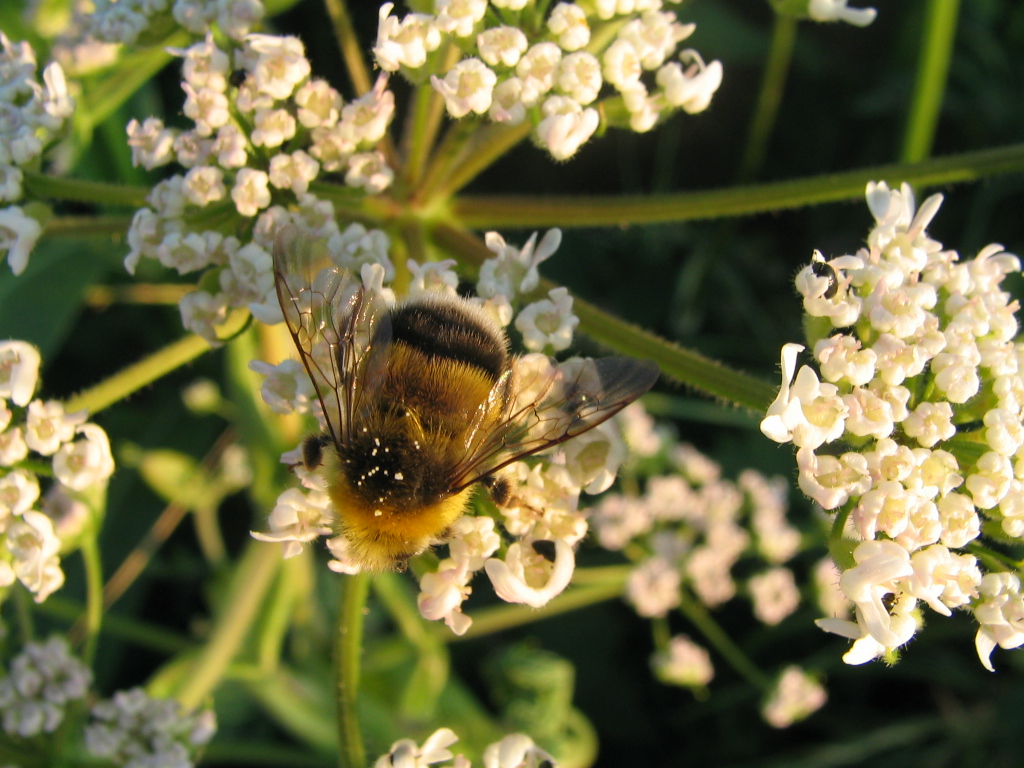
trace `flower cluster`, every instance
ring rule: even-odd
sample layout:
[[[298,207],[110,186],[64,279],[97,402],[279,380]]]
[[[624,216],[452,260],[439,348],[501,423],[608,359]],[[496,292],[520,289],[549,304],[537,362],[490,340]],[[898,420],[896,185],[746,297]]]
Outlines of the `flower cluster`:
[[[214,342],[231,308],[250,307],[259,319],[268,319],[264,307],[271,305],[269,321],[280,320],[273,289],[271,233],[287,207],[300,209],[310,217],[333,222],[333,206],[309,193],[310,184],[324,173],[343,174],[347,185],[373,195],[387,187],[394,176],[380,152],[371,149],[385,134],[394,112],[394,98],[383,75],[370,92],[348,103],[324,80],[310,76],[311,68],[300,39],[251,33],[231,48],[220,48],[209,33],[203,41],[172,51],[183,59],[184,114],[194,122],[194,127],[183,131],[166,127],[160,119],[132,120],[127,128],[134,164],[152,168],[175,162],[185,170],[156,184],[148,198],[149,206],[136,211],[128,233],[129,252],[124,264],[132,275],[144,256],[184,274],[201,271],[200,289],[185,296],[180,305],[184,326]],[[252,238],[236,236],[244,230]]]
[[[0,341],[0,543],[0,589],[9,586],[17,579],[34,594],[37,602],[42,602],[65,581],[59,558],[63,543],[69,543],[88,515],[87,505],[81,500],[82,494],[104,485],[115,468],[107,436],[102,428],[86,421],[86,413],[66,414],[60,402],[32,399],[37,384],[40,361],[39,351],[25,341]],[[42,500],[39,479],[30,468],[30,452],[51,462],[54,482]]]
[[[971,610],[979,624],[976,647],[983,664],[991,670],[990,655],[996,644],[1007,649],[1024,644],[1024,603],[1017,574],[1008,570],[985,573],[975,555],[961,552],[985,531],[1013,543],[1024,537],[1024,375],[1021,344],[1015,343],[1017,303],[1000,286],[1007,273],[1020,271],[1020,261],[995,244],[983,248],[974,259],[963,261],[925,233],[943,198],[934,194],[917,209],[909,186],[894,191],[882,182],[867,186],[867,202],[876,222],[863,249],[827,260],[818,252],[795,279],[806,313],[806,328],[818,371],[804,365],[793,377],[801,345],[787,344],[782,351],[783,385],[760,427],[770,439],[796,444],[800,488],[826,510],[838,510],[832,553],[840,552],[840,589],[855,606],[855,621],[834,618],[818,621],[822,628],[856,640],[844,659],[853,665],[886,655],[910,640],[921,622],[919,600],[944,617],[956,609]]]
[[[39,170],[44,151],[58,136],[75,108],[61,66],[53,61],[42,72],[42,84],[36,77],[36,55],[27,42],[13,43],[0,31],[0,203],[15,203],[23,197],[24,170]],[[29,255],[42,231],[41,223],[22,207],[14,204],[0,209],[0,254],[5,254],[13,274],[20,274],[27,266]]]
[[[8,675],[0,680],[0,708],[3,730],[9,735],[25,738],[54,732],[63,720],[68,703],[81,700],[86,696],[92,675],[86,665],[71,655],[67,642],[59,636],[54,636],[44,643],[27,643],[21,653],[13,658]]]
[[[215,715],[211,709],[189,714],[182,712],[179,704],[171,699],[151,698],[141,687],[115,693],[111,699],[98,702],[91,709],[93,722],[85,728],[85,746],[90,754],[124,768],[149,768],[153,766],[174,766],[178,768],[191,768],[195,761],[196,754],[213,736],[216,730]]]
[[[636,402],[619,415],[632,455],[649,458],[651,467],[667,464],[668,473],[651,472],[646,478],[643,493],[607,493],[591,511],[590,518],[598,543],[607,549],[623,552],[635,563],[626,584],[626,597],[640,616],[659,619],[694,597],[709,608],[719,607],[742,592],[732,573],[742,560],[749,575],[742,590],[752,603],[754,615],[763,623],[773,627],[795,611],[801,597],[792,571],[783,565],[801,549],[801,534],[787,522],[786,482],[783,478],[769,479],[750,469],[743,472],[735,483],[721,476],[721,467],[692,447],[657,432],[653,421]],[[667,683],[697,688],[705,686],[714,674],[707,652],[685,636],[676,636],[656,651],[651,664],[657,676]]]
[[[392,15],[393,3],[382,5],[374,54],[378,65],[387,72],[400,71],[415,84],[427,81],[444,99],[449,116],[486,115],[492,122],[512,126],[531,121],[537,142],[557,160],[569,159],[598,129],[602,117],[638,132],[648,131],[672,113],[682,110],[692,114],[705,110],[722,80],[722,65],[716,61],[706,64],[693,48],[676,54],[677,46],[692,34],[696,25],[678,23],[675,13],[662,10],[662,0],[601,0],[589,3],[557,2],[543,15],[525,10],[530,0],[435,0],[434,14],[410,13],[401,18]]]
[[[626,453],[614,426],[608,422],[559,445],[556,452],[510,466],[503,473],[514,491],[500,509],[501,526],[516,539],[497,557],[503,543],[493,516],[466,516],[454,523],[448,542],[449,556],[421,579],[420,612],[431,620],[443,619],[457,634],[465,633],[472,621],[460,608],[471,592],[470,581],[477,572],[484,569],[502,600],[540,607],[567,587],[575,568],[574,548],[587,533],[587,522],[579,508],[580,492],[599,493],[609,487]],[[514,309],[538,282],[537,265],[557,249],[561,234],[554,229],[538,241],[535,234],[521,249],[508,244],[494,232],[486,237],[494,256],[483,264],[477,286],[479,295],[471,300],[504,327],[515,320],[532,352],[516,360],[517,374],[522,381],[574,380],[584,364],[578,357],[556,364],[547,354],[568,347],[577,320],[571,311],[571,298],[561,294]],[[283,543],[285,557],[299,553],[302,544],[335,533],[335,518],[322,477],[296,470],[309,493],[292,488],[284,492],[269,517],[269,533],[254,533],[258,539]],[[334,265],[352,271],[361,270],[365,290],[374,292],[387,302],[396,301],[394,290],[384,286],[394,271],[388,253],[390,243],[385,233],[353,226],[327,237],[327,251]],[[307,373],[293,359],[274,365],[255,360],[250,366],[265,377],[262,389],[264,400],[277,412],[312,413],[324,422]],[[449,261],[421,264],[409,260],[407,267],[413,277],[407,297],[427,291],[454,292],[458,281]],[[330,567],[342,573],[359,569],[347,556],[348,541],[336,536],[327,543],[335,558]],[[296,213],[288,221],[308,233],[311,225]],[[282,457],[293,466],[301,461],[298,449]]]
[[[155,26],[164,26],[172,20],[193,34],[204,35],[215,25],[220,32],[234,40],[242,40],[263,18],[265,9],[261,0],[94,0],[88,8],[76,8],[78,37],[82,39],[91,38],[104,43],[117,43],[129,46],[135,45],[143,33]]]
[[[388,753],[381,756],[374,762],[374,768],[422,768],[452,760],[446,768],[471,768],[472,762],[462,755],[454,755],[449,748],[459,739],[451,729],[441,727],[425,740],[422,746],[418,746],[412,739],[403,739],[394,743]],[[515,733],[485,747],[483,755],[484,768],[557,768],[557,763],[552,756],[540,748],[527,735]]]
[[[805,719],[823,706],[827,700],[826,691],[817,680],[795,665],[785,669],[775,682],[762,707],[762,716],[767,723],[776,728],[786,728],[795,723]]]

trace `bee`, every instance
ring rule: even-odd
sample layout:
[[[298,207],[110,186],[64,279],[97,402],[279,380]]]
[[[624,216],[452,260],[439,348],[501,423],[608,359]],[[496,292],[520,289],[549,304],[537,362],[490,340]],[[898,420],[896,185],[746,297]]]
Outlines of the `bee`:
[[[407,560],[445,539],[452,524],[464,513],[475,485],[488,485],[497,504],[508,499],[510,488],[495,474],[511,463],[549,448],[598,426],[648,390],[659,376],[655,363],[622,357],[587,359],[561,366],[542,356],[514,357],[504,330],[480,308],[456,293],[432,291],[389,305],[379,292],[365,288],[359,277],[333,263],[325,247],[312,242],[288,225],[277,236],[274,252],[274,280],[283,315],[301,360],[312,381],[322,411],[325,433],[308,437],[302,445],[302,465],[320,473],[337,514],[337,533],[347,539],[350,557],[365,570],[403,569]]]

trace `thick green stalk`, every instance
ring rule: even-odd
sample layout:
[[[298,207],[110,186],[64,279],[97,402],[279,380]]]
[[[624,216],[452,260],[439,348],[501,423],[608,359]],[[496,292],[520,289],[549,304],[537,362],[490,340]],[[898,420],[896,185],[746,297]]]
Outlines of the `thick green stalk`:
[[[664,375],[701,390],[713,396],[762,414],[774,398],[776,390],[775,385],[732,369],[677,345],[639,327],[630,324],[578,298],[574,298],[574,312],[581,320],[581,330],[599,342],[623,354],[651,359],[658,364]],[[444,249],[463,258],[466,262],[478,266],[492,254],[478,238],[466,232],[441,224],[434,227],[430,235]],[[555,285],[547,281],[542,281],[541,290],[546,292]]]
[[[936,158],[914,164],[891,164],[808,178],[698,192],[624,196],[476,196],[454,198],[449,205],[449,211],[465,228],[475,230],[556,226],[563,227],[622,227],[641,224],[667,223],[765,213],[829,202],[862,199],[867,181],[885,180],[892,186],[905,181],[918,188],[977,180],[991,176],[1024,172],[1024,143],[1001,147]]]
[[[196,335],[189,335],[115,374],[106,380],[71,398],[65,404],[66,411],[71,413],[83,410],[93,414],[121,400],[170,372],[189,362],[210,349],[209,342]]]
[[[59,236],[76,237],[86,235],[123,235],[128,229],[131,219],[125,216],[111,215],[107,216],[58,216],[47,221],[44,232],[46,236]]]
[[[358,694],[361,664],[364,617],[371,575],[366,572],[344,577],[341,588],[341,598],[337,620],[335,654],[335,667],[337,718],[340,745],[339,768],[366,768],[365,750],[358,717]]]
[[[776,13],[774,19],[773,32],[766,65],[739,173],[740,180],[748,181],[756,176],[763,163],[784,91],[792,57],[798,22],[794,17]]]
[[[527,121],[517,126],[490,125],[475,132],[455,166],[448,168],[446,173],[434,178],[440,183],[424,193],[424,199],[446,198],[456,193],[468,184],[482,172],[529,135],[531,124]]]
[[[215,618],[212,631],[196,657],[174,696],[186,710],[193,710],[217,687],[235,656],[248,636],[272,582],[282,563],[280,547],[254,541],[250,541],[234,569],[229,587],[222,603],[222,609]]]
[[[901,154],[902,162],[916,162],[924,159],[931,153],[952,57],[960,2],[956,0],[928,0],[925,17],[921,32],[921,46],[913,95],[911,100]]]
[[[413,188],[419,181],[442,120],[444,105],[442,98],[428,82],[416,87],[412,111],[405,129],[403,140],[405,159],[404,169],[406,183]]]
[[[324,0],[325,7],[333,25],[338,44],[348,72],[350,80],[357,94],[363,94],[371,90],[372,84],[367,66],[363,57],[363,48],[355,32],[346,4],[343,0]]]
[[[33,172],[24,172],[24,185],[26,194],[31,197],[89,203],[130,206],[138,208],[144,206],[151,189],[146,187],[139,187],[98,181],[64,178]]]
[[[83,537],[80,549],[83,559],[86,581],[86,608],[84,629],[86,638],[81,656],[88,665],[92,663],[103,621],[104,611],[102,561],[95,531],[91,531]]]

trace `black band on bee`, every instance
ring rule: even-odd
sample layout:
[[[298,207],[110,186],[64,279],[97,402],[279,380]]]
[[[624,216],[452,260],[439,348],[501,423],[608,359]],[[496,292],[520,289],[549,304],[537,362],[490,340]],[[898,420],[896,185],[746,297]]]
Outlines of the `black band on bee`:
[[[536,540],[532,542],[532,546],[536,553],[549,562],[554,563],[556,559],[556,550],[555,543],[550,540]]]
[[[459,303],[408,302],[395,308],[390,315],[392,338],[418,350],[429,356],[459,361],[479,368],[497,380],[508,367],[508,353],[502,340],[476,316]]]

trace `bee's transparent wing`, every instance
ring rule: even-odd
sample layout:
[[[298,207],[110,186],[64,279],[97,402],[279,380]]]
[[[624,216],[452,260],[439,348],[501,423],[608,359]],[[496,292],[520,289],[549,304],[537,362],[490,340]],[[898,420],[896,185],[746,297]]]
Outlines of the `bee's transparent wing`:
[[[541,355],[530,355],[517,359],[512,370],[506,373],[493,388],[487,402],[480,407],[468,432],[465,459],[456,467],[452,491],[457,491],[522,458],[549,448],[597,426],[613,416],[650,389],[658,378],[659,370],[654,362],[622,357],[574,359],[560,365]]]
[[[335,264],[327,247],[320,241],[314,240],[292,225],[282,227],[276,238],[273,257],[276,289],[284,317],[302,361],[314,385],[330,435],[336,444],[346,441],[362,394],[364,381],[375,350],[385,347],[391,340],[385,302],[375,292],[365,290],[358,276]]]

